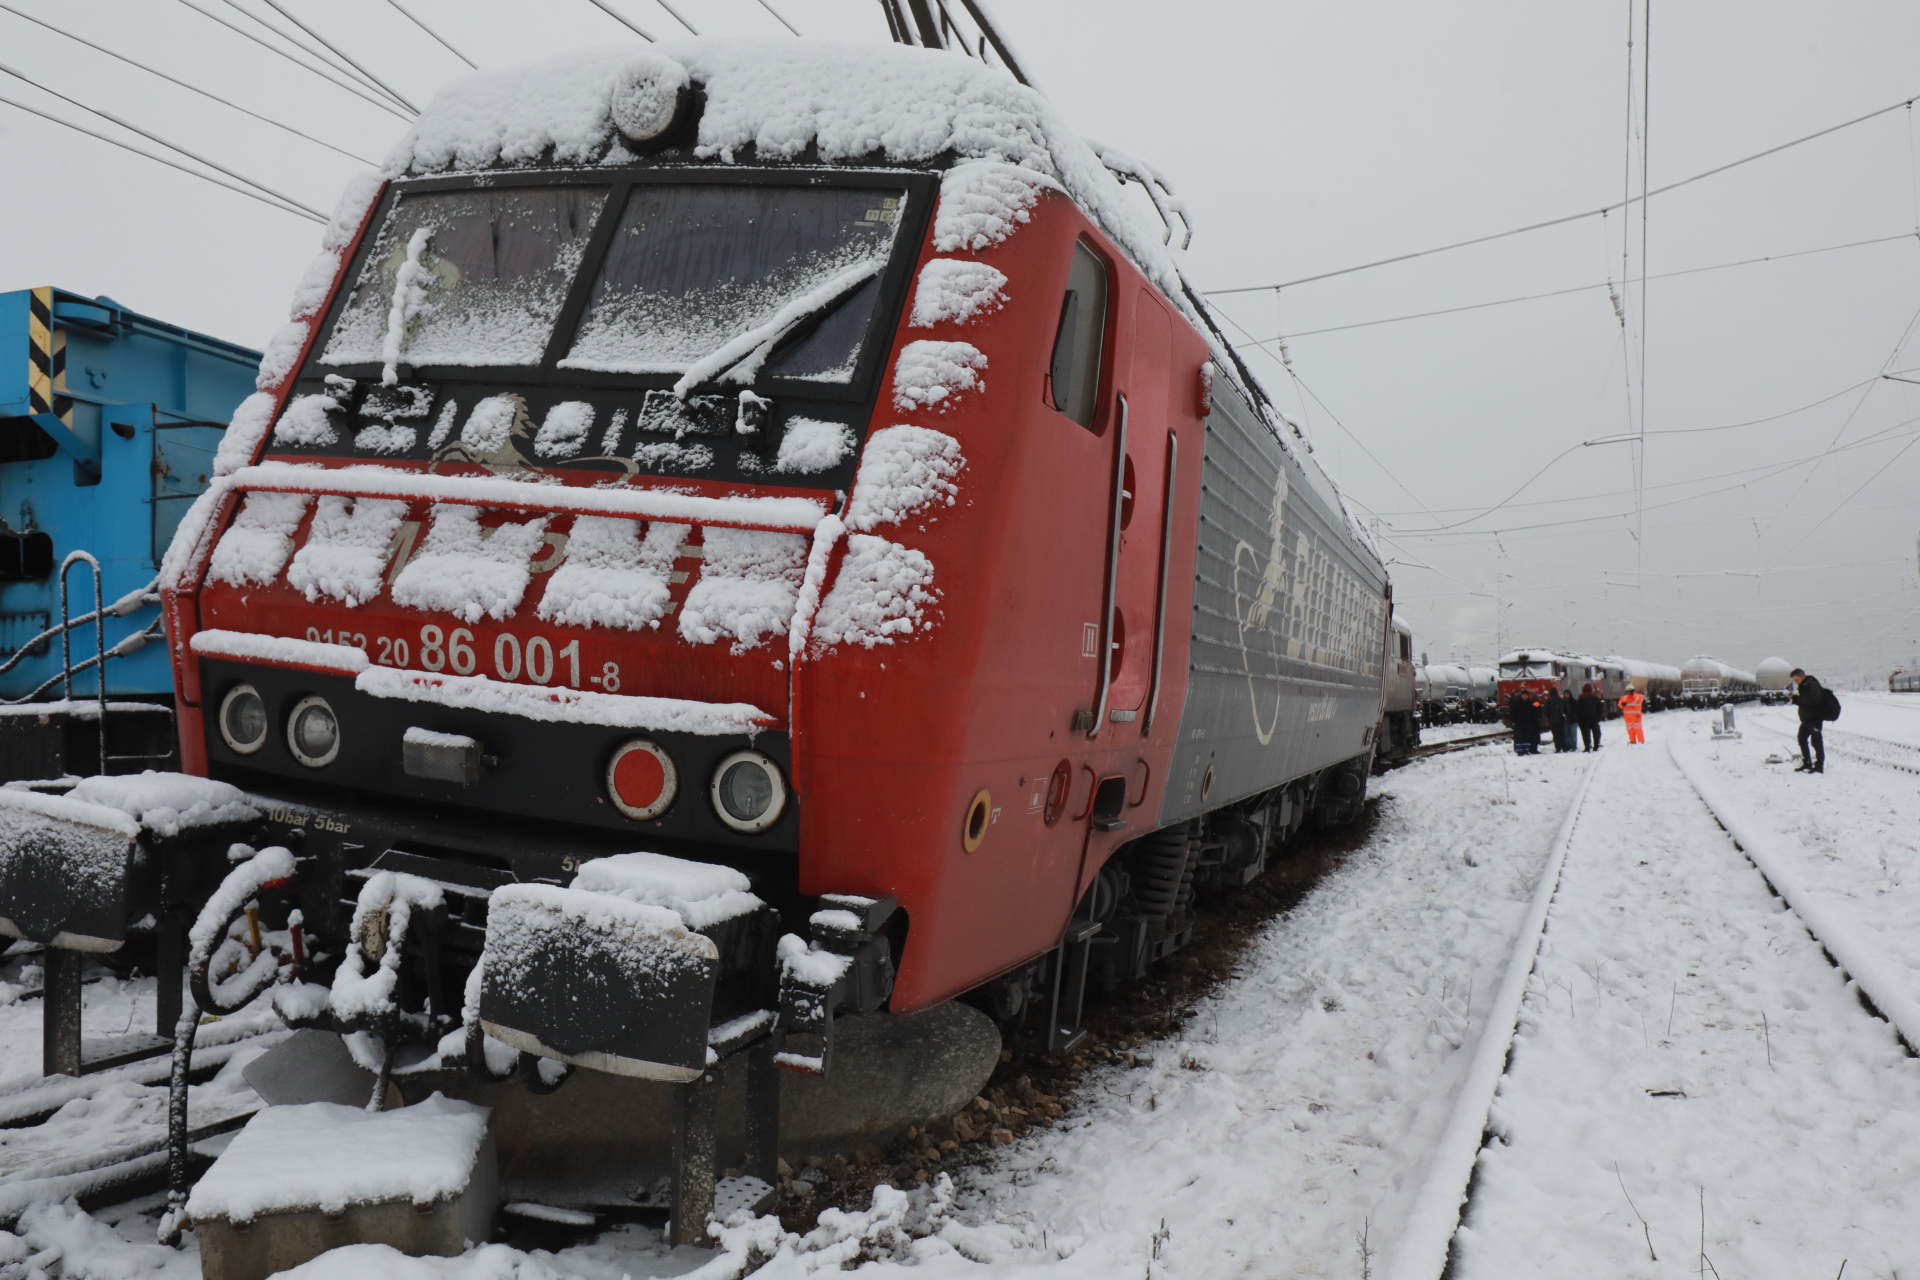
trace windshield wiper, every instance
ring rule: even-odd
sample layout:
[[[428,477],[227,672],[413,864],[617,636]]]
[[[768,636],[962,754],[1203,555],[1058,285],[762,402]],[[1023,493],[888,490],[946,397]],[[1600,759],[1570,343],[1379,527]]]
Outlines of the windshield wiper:
[[[798,326],[831,310],[883,270],[887,259],[879,257],[849,268],[783,305],[769,320],[742,333],[691,365],[671,390],[683,401],[694,387],[731,371],[731,381],[750,384],[775,346]]]

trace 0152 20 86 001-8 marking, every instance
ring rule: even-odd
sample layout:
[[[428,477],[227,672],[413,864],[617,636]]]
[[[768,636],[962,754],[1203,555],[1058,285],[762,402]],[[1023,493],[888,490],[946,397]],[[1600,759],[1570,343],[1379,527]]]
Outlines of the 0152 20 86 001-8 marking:
[[[469,675],[479,672],[486,646],[476,648],[474,632],[462,626],[447,630],[431,623],[422,626],[415,643],[406,638],[308,626],[305,639],[313,642],[346,645],[364,650],[375,664],[401,668],[417,667],[430,672]],[[583,684],[579,641],[575,638],[557,647],[547,636],[535,635],[524,640],[510,632],[501,632],[493,639],[489,675],[498,680],[546,686],[561,678],[573,689],[588,686],[614,694],[621,688],[620,664],[612,661],[603,662],[598,673],[586,676]]]

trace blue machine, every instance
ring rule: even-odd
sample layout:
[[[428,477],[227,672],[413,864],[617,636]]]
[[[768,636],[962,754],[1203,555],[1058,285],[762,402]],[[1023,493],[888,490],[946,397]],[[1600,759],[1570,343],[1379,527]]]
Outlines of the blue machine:
[[[236,406],[253,390],[260,353],[134,313],[105,297],[90,299],[48,287],[0,293],[0,664],[61,622],[60,566],[71,551],[89,551],[102,567],[101,593],[109,607],[153,583],[173,532],[195,496],[207,488],[221,436]],[[171,703],[172,683],[165,644],[153,642],[106,663],[108,694]],[[0,701],[62,696],[61,636],[41,640],[0,679]],[[108,650],[137,632],[158,636],[159,606],[147,603],[105,620]],[[94,587],[89,569],[77,563],[69,574],[70,610],[75,619],[93,611]],[[91,622],[71,628],[71,652],[75,665],[95,655],[95,628]],[[90,669],[73,677],[75,699],[95,693],[95,674]]]

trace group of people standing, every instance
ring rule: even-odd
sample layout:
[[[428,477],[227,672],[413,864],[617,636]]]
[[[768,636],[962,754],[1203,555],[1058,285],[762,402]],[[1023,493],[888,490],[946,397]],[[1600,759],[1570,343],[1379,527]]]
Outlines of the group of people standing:
[[[1580,751],[1597,751],[1601,745],[1601,728],[1606,706],[1594,683],[1586,683],[1578,696],[1564,695],[1557,686],[1541,694],[1518,693],[1510,697],[1509,704],[1516,754],[1529,755],[1538,753],[1543,728],[1549,734],[1556,753],[1574,751],[1577,730]],[[1643,697],[1632,689],[1620,701],[1630,742],[1645,742],[1642,725]]]

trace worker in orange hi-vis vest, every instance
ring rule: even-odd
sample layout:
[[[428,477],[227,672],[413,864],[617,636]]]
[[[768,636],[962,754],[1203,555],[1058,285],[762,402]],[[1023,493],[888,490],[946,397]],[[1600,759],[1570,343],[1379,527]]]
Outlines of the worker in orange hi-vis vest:
[[[1624,721],[1629,743],[1645,743],[1642,715],[1645,701],[1644,696],[1634,689],[1630,691],[1617,701],[1623,712]]]

